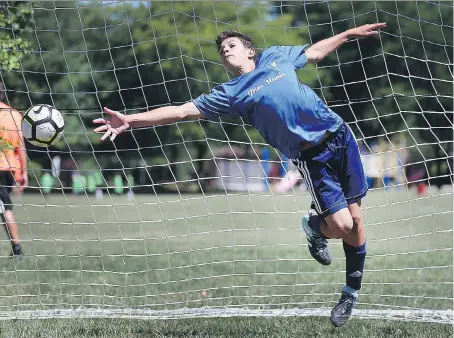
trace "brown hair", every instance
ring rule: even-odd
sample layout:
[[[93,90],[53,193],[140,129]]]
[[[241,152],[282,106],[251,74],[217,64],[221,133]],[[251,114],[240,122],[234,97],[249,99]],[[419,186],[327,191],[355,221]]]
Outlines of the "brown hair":
[[[218,35],[216,39],[216,43],[218,51],[219,51],[222,43],[225,39],[235,37],[239,39],[242,43],[244,47],[249,48],[255,50],[252,40],[250,37],[244,34],[231,30],[227,30],[222,32]]]

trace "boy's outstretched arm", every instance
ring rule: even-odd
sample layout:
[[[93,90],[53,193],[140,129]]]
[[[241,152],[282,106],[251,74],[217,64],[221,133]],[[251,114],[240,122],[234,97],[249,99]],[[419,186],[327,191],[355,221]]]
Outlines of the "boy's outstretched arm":
[[[321,61],[328,55],[333,52],[337,49],[343,44],[350,39],[355,38],[362,38],[370,36],[375,36],[379,34],[377,29],[386,27],[386,23],[378,23],[374,24],[369,24],[363,25],[359,27],[353,28],[329,38],[320,41],[314,44],[305,51],[307,58],[307,63],[316,63]]]
[[[109,137],[112,142],[118,134],[120,134],[130,127],[142,127],[159,125],[176,122],[186,119],[192,119],[204,117],[204,116],[192,102],[187,103],[179,106],[169,106],[156,109],[142,113],[138,113],[130,115],[125,115],[117,111],[104,107],[104,112],[111,116],[108,118],[100,118],[93,120],[93,123],[102,125],[94,129],[95,133],[105,132],[101,139],[102,141]]]

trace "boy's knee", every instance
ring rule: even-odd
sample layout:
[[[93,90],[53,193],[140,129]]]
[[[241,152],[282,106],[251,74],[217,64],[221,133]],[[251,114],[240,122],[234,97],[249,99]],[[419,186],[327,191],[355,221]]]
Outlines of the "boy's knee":
[[[362,227],[363,223],[362,216],[362,212],[361,208],[360,203],[355,203],[350,205],[349,204],[349,209],[350,213],[353,223],[354,228],[352,229],[354,230],[357,228]]]
[[[347,219],[343,219],[337,220],[331,225],[330,230],[333,236],[338,239],[342,238],[346,235],[350,233],[354,227],[353,220],[352,218],[345,218]]]
[[[344,208],[333,214],[326,217],[325,220],[328,226],[331,238],[340,239],[351,233],[359,232],[361,227],[363,226],[361,209],[359,208],[351,210]]]
[[[352,215],[353,230],[354,229],[356,229],[360,227],[361,225],[362,227],[362,219],[361,215]]]

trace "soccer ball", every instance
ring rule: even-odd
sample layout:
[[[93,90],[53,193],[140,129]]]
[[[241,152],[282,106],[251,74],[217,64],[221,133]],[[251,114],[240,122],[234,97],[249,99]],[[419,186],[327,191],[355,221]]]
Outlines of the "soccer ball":
[[[63,133],[64,125],[64,119],[60,112],[50,105],[42,104],[31,107],[28,109],[22,119],[21,128],[25,139],[32,144],[41,147],[46,147],[54,144],[59,140]]]

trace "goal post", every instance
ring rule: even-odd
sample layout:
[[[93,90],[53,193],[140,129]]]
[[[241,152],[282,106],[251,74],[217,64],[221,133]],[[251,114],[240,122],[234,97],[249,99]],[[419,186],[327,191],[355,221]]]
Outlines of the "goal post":
[[[341,241],[330,241],[334,257],[330,267],[322,267],[310,257],[300,222],[312,199],[288,159],[267,145],[255,129],[239,118],[224,118],[217,121],[187,121],[151,128],[140,128],[126,132],[113,142],[99,143],[99,135],[94,135],[91,120],[101,116],[104,105],[128,114],[188,102],[231,78],[221,65],[214,40],[224,29],[236,29],[253,37],[258,53],[269,46],[313,43],[353,27],[368,23],[387,22],[377,38],[350,41],[316,66],[310,65],[297,72],[301,81],[310,87],[349,124],[358,141],[370,189],[363,203],[368,247],[363,287],[355,315],[359,317],[453,323],[453,197],[452,193],[453,125],[453,5],[449,2],[327,2],[323,1],[213,2],[84,1],[62,2],[39,1],[31,3],[9,2],[0,8],[6,23],[0,22],[0,35],[16,42],[2,48],[2,53],[13,53],[15,46],[22,46],[18,55],[0,58],[0,80],[5,84],[6,102],[22,112],[34,104],[52,104],[65,116],[65,134],[54,147],[39,148],[28,145],[30,188],[14,198],[14,210],[26,259],[20,261],[8,259],[9,239],[3,235],[0,277],[0,318],[101,317],[164,318],[245,316],[325,316],[336,303],[345,280],[345,262]],[[31,16],[19,16],[27,8]]]

